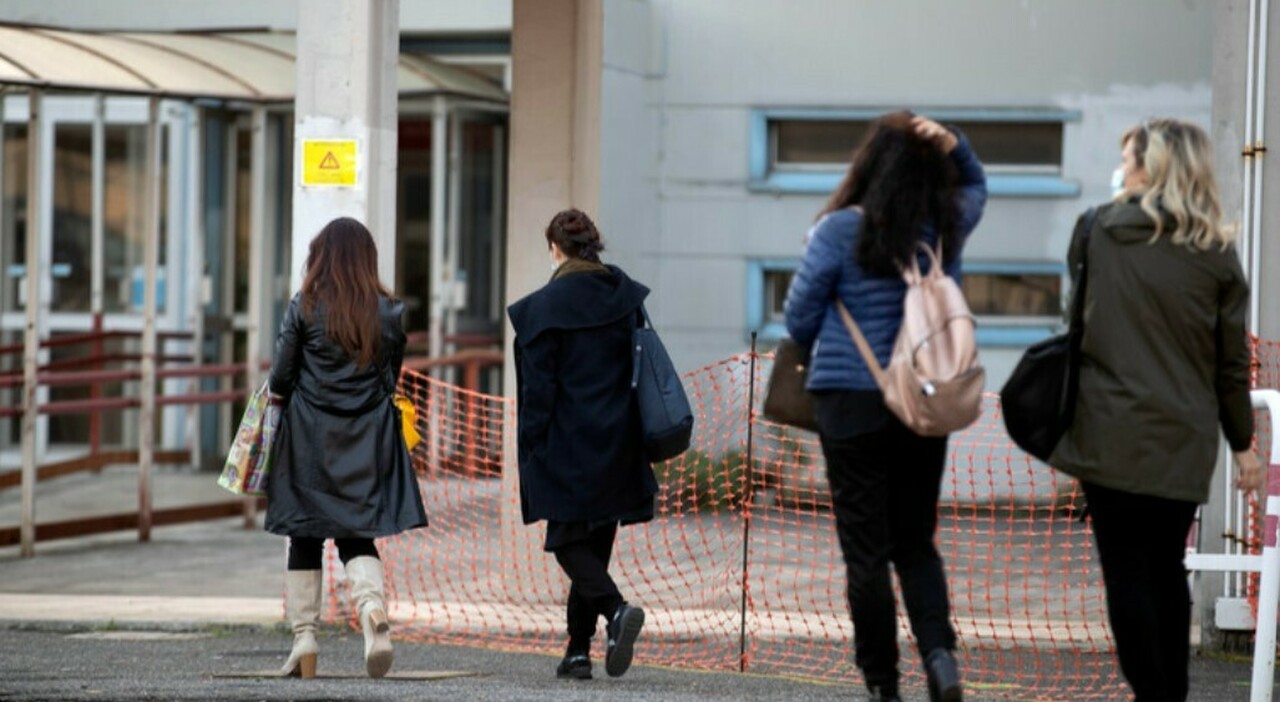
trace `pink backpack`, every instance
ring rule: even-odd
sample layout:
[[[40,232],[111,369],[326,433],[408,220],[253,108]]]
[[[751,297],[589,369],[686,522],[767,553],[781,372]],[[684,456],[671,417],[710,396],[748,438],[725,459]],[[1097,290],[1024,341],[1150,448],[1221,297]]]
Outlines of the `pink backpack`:
[[[883,368],[845,305],[837,298],[837,307],[851,336],[882,392],[887,406],[909,429],[922,436],[943,436],[970,426],[981,415],[981,399],[985,381],[985,371],[978,361],[974,318],[958,285],[943,271],[940,241],[936,251],[923,243],[917,244],[930,258],[929,274],[921,275],[917,259],[912,256],[911,267],[901,273],[908,287],[904,300],[902,323],[888,366]]]

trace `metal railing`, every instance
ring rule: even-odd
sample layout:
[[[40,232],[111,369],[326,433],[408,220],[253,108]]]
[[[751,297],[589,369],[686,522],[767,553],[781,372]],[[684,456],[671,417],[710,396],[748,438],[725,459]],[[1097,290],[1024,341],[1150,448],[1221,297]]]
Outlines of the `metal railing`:
[[[1250,702],[1270,702],[1272,697],[1277,635],[1277,615],[1280,608],[1280,550],[1277,543],[1280,532],[1280,430],[1280,391],[1272,389],[1251,391],[1251,399],[1254,409],[1267,409],[1271,420],[1271,442],[1266,457],[1267,473],[1261,555],[1243,552],[1223,554],[1188,554],[1184,560],[1189,571],[1215,571],[1235,573],[1260,573],[1260,581],[1257,604]],[[1227,501],[1239,501],[1239,496],[1228,490]]]

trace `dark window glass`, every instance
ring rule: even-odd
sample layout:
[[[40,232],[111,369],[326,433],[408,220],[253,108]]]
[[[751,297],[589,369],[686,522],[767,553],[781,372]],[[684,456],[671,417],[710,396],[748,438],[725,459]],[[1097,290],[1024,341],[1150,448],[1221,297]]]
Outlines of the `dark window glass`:
[[[1034,317],[1060,317],[1062,313],[1062,276],[1057,274],[1021,273],[966,273],[963,278],[963,291],[974,315]]]
[[[966,134],[979,158],[990,168],[997,170],[1056,172],[1061,168],[1063,126],[1061,122],[995,121],[943,121],[957,127]],[[870,122],[866,120],[775,120],[770,123],[770,136],[773,146],[773,167],[837,164],[847,164],[864,137]]]
[[[765,318],[766,323],[783,321],[785,317],[785,304],[786,296],[795,271],[789,270],[766,270],[764,274]]]

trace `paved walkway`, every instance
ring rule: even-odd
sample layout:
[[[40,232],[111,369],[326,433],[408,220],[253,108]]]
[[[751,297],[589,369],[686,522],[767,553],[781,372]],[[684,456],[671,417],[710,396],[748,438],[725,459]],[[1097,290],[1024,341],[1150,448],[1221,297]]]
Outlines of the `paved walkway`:
[[[289,644],[281,622],[285,541],[244,526],[235,518],[155,529],[149,543],[138,543],[136,533],[126,532],[39,544],[36,558],[19,558],[17,548],[0,548],[0,699],[422,699],[597,699],[603,696],[626,700],[849,699],[857,687],[795,680],[640,667],[621,680],[596,680],[587,687],[556,685],[549,675],[555,657],[403,643],[397,670],[408,673],[455,670],[483,673],[477,678],[392,683],[395,688],[363,680],[322,681],[303,688],[297,681],[250,681],[213,678],[213,672],[248,672],[275,667]],[[80,475],[41,486],[40,521],[124,511],[133,496],[133,472],[115,468],[100,476]],[[1249,660],[1217,657],[1193,661],[1194,701],[1219,702],[1248,700]],[[226,498],[209,475],[158,470],[155,490],[160,506]],[[359,639],[344,627],[327,628],[326,649],[335,649],[333,672],[359,672]],[[17,490],[0,491],[0,525],[17,523]],[[969,700],[1019,699],[992,689],[970,689]],[[189,638],[165,639],[178,632]]]

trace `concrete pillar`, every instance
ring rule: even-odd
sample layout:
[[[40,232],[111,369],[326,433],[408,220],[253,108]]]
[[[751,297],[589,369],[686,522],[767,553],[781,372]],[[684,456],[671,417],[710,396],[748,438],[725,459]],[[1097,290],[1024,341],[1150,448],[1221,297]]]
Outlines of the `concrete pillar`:
[[[35,556],[35,523],[36,517],[35,494],[38,462],[41,458],[38,405],[41,400],[37,378],[38,368],[41,362],[40,345],[48,321],[40,319],[44,307],[41,302],[45,298],[43,272],[46,261],[42,259],[43,246],[40,241],[44,217],[43,200],[40,196],[42,143],[44,131],[41,119],[43,96],[40,90],[30,90],[29,95],[27,140],[27,227],[25,273],[26,298],[25,305],[23,411],[21,429],[22,440],[20,550],[23,557]]]
[[[385,285],[395,287],[397,112],[398,95],[396,77],[399,53],[399,0],[305,0],[305,11],[300,10],[297,37],[297,87],[295,107],[295,180],[293,204],[292,256],[289,271],[291,292],[297,292],[310,241],[326,223],[339,216],[349,216],[364,222],[373,234],[379,250],[379,273]],[[303,143],[313,141],[355,142],[354,163],[348,163],[342,150],[336,150],[337,164],[326,162],[319,173],[315,172],[328,152],[321,149],[309,165]],[[329,183],[309,185],[308,173],[328,177]]]
[[[601,153],[600,130],[603,23],[602,0],[513,0],[511,127],[508,230],[506,256],[506,287],[508,304],[539,288],[549,279],[549,258],[543,230],[555,213],[572,205],[593,213],[598,209]],[[505,434],[503,489],[512,499],[504,500],[503,537],[522,563],[544,563],[553,574],[556,564],[541,552],[542,530],[523,527],[519,510],[516,435],[510,430]],[[516,397],[516,380],[511,353],[507,357],[503,388],[508,397]],[[510,349],[514,331],[506,323],[504,348]],[[514,585],[528,582],[512,569]],[[515,428],[514,410],[504,426]]]

